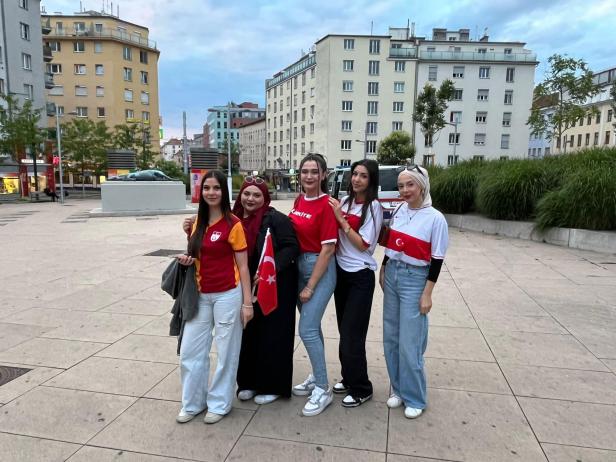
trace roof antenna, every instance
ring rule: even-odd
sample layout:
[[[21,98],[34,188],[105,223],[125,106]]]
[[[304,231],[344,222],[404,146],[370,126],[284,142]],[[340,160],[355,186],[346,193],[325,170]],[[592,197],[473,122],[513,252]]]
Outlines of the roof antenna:
[[[371,21],[371,30],[370,35],[373,35],[373,21]]]

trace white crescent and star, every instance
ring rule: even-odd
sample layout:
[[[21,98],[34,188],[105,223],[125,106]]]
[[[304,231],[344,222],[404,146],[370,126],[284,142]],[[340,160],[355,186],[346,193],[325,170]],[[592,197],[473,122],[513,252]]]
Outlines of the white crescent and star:
[[[401,238],[397,238],[395,242],[396,246],[402,247],[404,246],[404,242]]]

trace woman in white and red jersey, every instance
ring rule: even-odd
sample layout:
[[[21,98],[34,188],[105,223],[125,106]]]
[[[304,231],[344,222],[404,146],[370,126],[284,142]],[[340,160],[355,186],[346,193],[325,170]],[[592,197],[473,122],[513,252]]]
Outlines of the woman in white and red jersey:
[[[325,359],[324,342],[321,327],[321,321],[336,284],[335,247],[338,236],[338,227],[334,213],[328,201],[327,188],[327,167],[324,157],[318,154],[309,154],[302,159],[299,167],[301,184],[303,192],[297,199],[289,216],[293,225],[300,247],[298,262],[299,282],[298,287],[299,295],[298,306],[300,310],[299,333],[310,359],[312,371],[304,382],[293,387],[292,393],[299,396],[311,395],[301,412],[306,416],[313,416],[321,413],[332,401],[332,392],[329,386]]]
[[[333,392],[347,395],[342,400],[343,407],[357,407],[372,397],[373,388],[368,376],[365,345],[369,323],[375,283],[375,272],[377,264],[373,256],[377,243],[383,215],[382,208],[378,201],[379,170],[377,161],[365,159],[352,164],[348,194],[340,203],[334,198],[329,199],[340,227],[338,243],[336,251],[337,281],[334,294],[338,328],[340,336],[339,351],[342,380],[334,385]]]
[[[428,331],[428,315],[432,306],[432,292],[440,271],[448,244],[448,228],[444,216],[432,207],[428,171],[418,166],[401,170],[398,179],[398,189],[404,202],[392,214],[389,232],[380,241],[386,247],[384,260],[380,272],[380,283],[384,291],[383,324],[383,337],[385,357],[392,389],[392,393],[387,402],[388,407],[393,408],[405,405],[405,416],[412,419],[420,416],[426,406],[426,382],[423,356],[427,347]]]

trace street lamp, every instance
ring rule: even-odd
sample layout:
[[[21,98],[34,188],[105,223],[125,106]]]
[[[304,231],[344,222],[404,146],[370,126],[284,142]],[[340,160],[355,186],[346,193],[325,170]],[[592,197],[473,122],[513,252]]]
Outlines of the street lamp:
[[[64,196],[63,173],[62,161],[61,140],[61,133],[60,124],[59,120],[60,116],[59,110],[57,105],[54,104],[55,108],[56,130],[57,146],[59,165],[60,192],[60,202],[63,206],[65,196]],[[70,115],[75,115],[79,114],[75,111],[67,113]]]
[[[453,155],[453,163],[455,164],[457,163],[456,158],[456,154],[457,140],[458,142],[457,137],[458,132],[457,129],[459,122],[460,121],[454,120],[454,122],[445,122],[445,124],[454,126]]]
[[[368,122],[366,122],[366,125],[363,131],[364,133],[364,139],[362,140],[356,139],[355,141],[364,145],[364,156],[363,154],[364,161],[367,157],[367,148],[368,150],[367,144],[368,124]]]

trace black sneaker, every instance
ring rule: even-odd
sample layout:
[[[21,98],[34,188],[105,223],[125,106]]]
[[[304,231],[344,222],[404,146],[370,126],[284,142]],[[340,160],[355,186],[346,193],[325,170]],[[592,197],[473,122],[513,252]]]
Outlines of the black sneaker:
[[[341,402],[343,407],[357,407],[364,403],[372,398],[372,394],[369,395],[365,397],[358,398],[353,396],[349,394]]]
[[[341,394],[348,393],[349,389],[341,380],[340,382],[338,382],[332,387],[333,393],[337,394]]]

